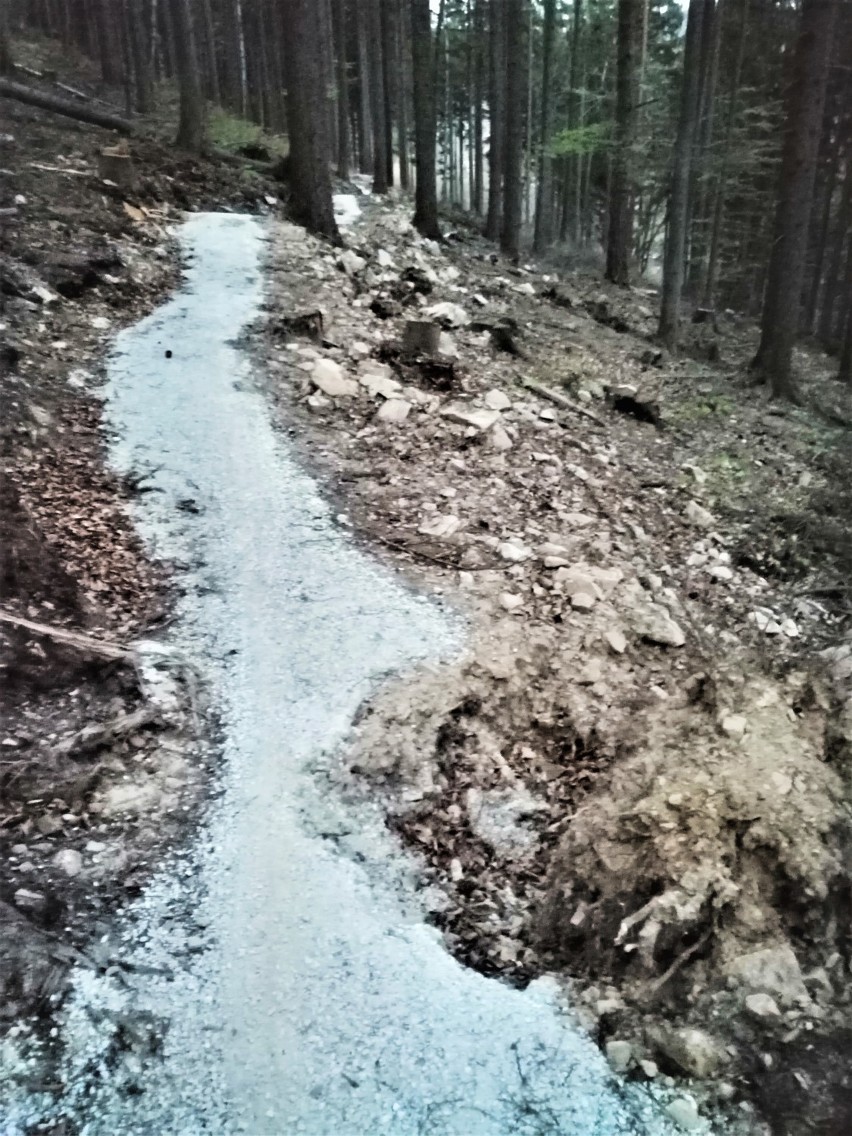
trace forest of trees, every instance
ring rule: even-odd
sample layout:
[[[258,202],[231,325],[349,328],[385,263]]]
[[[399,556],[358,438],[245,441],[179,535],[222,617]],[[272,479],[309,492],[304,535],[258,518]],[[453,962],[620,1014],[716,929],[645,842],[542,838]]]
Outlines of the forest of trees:
[[[659,339],[675,350],[683,311],[732,308],[760,319],[761,339],[753,370],[781,396],[797,397],[791,362],[796,337],[808,338],[838,356],[840,378],[852,379],[852,0],[614,0],[0,0],[0,71],[18,81],[9,31],[25,25],[72,44],[99,62],[104,83],[124,86],[127,114],[151,112],[163,80],[176,80],[181,94],[179,145],[194,151],[205,147],[205,108],[214,103],[290,139],[286,167],[295,217],[335,240],[331,179],[367,171],[375,192],[416,191],[415,225],[428,237],[440,237],[440,218],[464,210],[512,258],[557,247],[577,264],[602,259],[608,279],[623,286],[647,276],[663,285]]]

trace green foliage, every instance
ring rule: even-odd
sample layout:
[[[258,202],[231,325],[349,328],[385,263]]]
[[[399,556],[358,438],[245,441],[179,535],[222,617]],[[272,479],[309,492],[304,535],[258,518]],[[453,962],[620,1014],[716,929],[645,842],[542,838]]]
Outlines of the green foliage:
[[[216,106],[210,110],[208,133],[212,145],[225,150],[236,151],[246,146],[255,145],[265,146],[273,155],[283,156],[287,149],[286,139],[281,136],[268,134],[258,125]]]
[[[581,155],[592,154],[602,151],[611,144],[612,130],[612,122],[608,120],[573,128],[564,129],[553,137],[548,147],[549,154],[554,157],[570,155]]]

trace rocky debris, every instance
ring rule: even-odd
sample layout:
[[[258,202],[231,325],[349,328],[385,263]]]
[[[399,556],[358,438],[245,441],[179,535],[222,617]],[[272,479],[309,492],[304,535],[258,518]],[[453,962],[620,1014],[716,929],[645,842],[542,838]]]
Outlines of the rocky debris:
[[[358,393],[358,385],[356,381],[345,377],[343,370],[339,364],[330,359],[317,359],[313,365],[310,376],[313,384],[329,398],[352,397]]]
[[[712,529],[716,524],[714,517],[709,511],[693,499],[690,499],[684,510],[684,515],[687,521],[698,527],[706,529]]]
[[[718,1040],[702,1029],[691,1027],[680,1028],[658,1028],[649,1030],[649,1040],[658,1054],[674,1064],[679,1072],[691,1077],[706,1078],[713,1076],[727,1060],[727,1055],[724,1047]]]
[[[389,398],[379,409],[376,416],[380,421],[395,423],[400,423],[406,420],[412,408],[412,404],[405,399]]]
[[[623,632],[616,628],[605,631],[604,637],[611,650],[617,655],[623,655],[627,647],[627,640]]]
[[[610,387],[609,392],[609,398],[613,408],[617,412],[631,416],[637,420],[659,426],[662,420],[659,402],[655,393],[646,390],[642,390],[631,384],[621,384]]]
[[[426,309],[424,313],[432,319],[438,321],[444,328],[455,328],[467,326],[470,322],[470,318],[463,308],[459,305],[449,301],[442,301]]]
[[[511,409],[512,405],[511,399],[503,392],[497,389],[493,389],[486,392],[483,400],[487,408],[493,411],[505,411]]]
[[[480,409],[471,409],[463,404],[453,403],[443,408],[440,413],[445,418],[452,422],[473,428],[475,431],[483,433],[488,431],[500,421],[500,412],[496,410]]]
[[[781,944],[744,954],[730,960],[725,967],[725,973],[741,987],[750,991],[769,995],[785,1008],[809,1006],[811,1001],[797,957],[789,945]]]
[[[350,249],[346,249],[339,255],[337,263],[340,268],[349,276],[355,276],[361,273],[366,267],[366,260]]]
[[[744,1005],[749,1015],[761,1021],[779,1021],[782,1015],[777,1003],[768,993],[756,993],[745,996]]]
[[[649,642],[663,646],[682,647],[686,641],[685,633],[663,606],[652,602],[647,602],[626,614],[635,633]]]
[[[702,1122],[695,1099],[689,1096],[683,1096],[677,1098],[668,1104],[665,1111],[672,1121],[683,1131],[694,1131],[700,1127]]]
[[[504,452],[511,449],[513,445],[512,438],[501,424],[497,423],[491,429],[488,436],[490,447],[499,452]]]
[[[628,1040],[618,1039],[610,1039],[605,1046],[605,1051],[609,1064],[616,1073],[623,1074],[627,1072],[633,1063],[634,1057],[632,1044]]]

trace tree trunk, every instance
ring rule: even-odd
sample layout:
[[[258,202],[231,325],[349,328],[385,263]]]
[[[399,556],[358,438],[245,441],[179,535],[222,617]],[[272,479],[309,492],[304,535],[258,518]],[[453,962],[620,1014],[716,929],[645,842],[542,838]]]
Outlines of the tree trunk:
[[[503,182],[505,139],[505,107],[506,44],[504,3],[492,3],[490,7],[489,38],[489,100],[488,104],[489,126],[489,193],[485,236],[495,241],[500,236],[503,208]]]
[[[396,0],[382,0],[382,17],[381,22],[382,44],[382,78],[384,93],[385,119],[385,149],[388,187],[392,187],[395,182],[393,137],[394,131],[394,124],[397,114],[398,87],[397,28]]]
[[[672,185],[668,209],[668,228],[665,245],[661,310],[658,335],[662,342],[672,351],[676,350],[678,340],[681,294],[683,282],[691,160],[696,119],[700,46],[700,36],[705,0],[689,0],[678,128],[675,146]]]
[[[796,398],[796,387],[792,373],[792,354],[798,327],[808,228],[836,8],[835,0],[803,0],[793,67],[793,76],[786,100],[786,117],[775,227],[761,326],[761,339],[754,365],[769,380],[775,397]]]
[[[397,132],[400,176],[400,186],[405,192],[410,189],[409,122],[409,88],[408,79],[409,71],[407,46],[411,39],[408,24],[409,10],[404,0],[393,0],[397,7],[397,29],[396,50],[398,62],[398,128]]]
[[[841,286],[842,256],[846,232],[852,227],[852,171],[848,168],[852,153],[848,151],[846,159],[846,172],[842,186],[836,221],[833,230],[833,247],[825,280],[820,308],[817,335],[822,345],[829,350],[837,346],[832,341],[835,309]]]
[[[726,191],[730,161],[732,134],[737,115],[748,26],[750,0],[743,0],[741,21],[738,30],[737,55],[728,98],[721,162],[714,191],[711,232],[706,275],[703,287],[702,302],[704,307],[711,308],[715,307],[715,296],[722,235]]]
[[[475,45],[473,91],[474,106],[473,111],[473,138],[474,156],[472,209],[478,215],[482,215],[484,195],[483,126],[483,107],[485,70],[484,63],[486,46],[485,41],[485,0],[474,0],[474,29]]]
[[[697,143],[694,156],[695,176],[693,184],[694,200],[692,207],[689,280],[693,289],[697,294],[706,275],[711,220],[708,215],[709,185],[708,161],[713,137],[722,25],[726,0],[707,0],[702,40],[703,55],[701,100]]]
[[[537,190],[535,214],[534,251],[540,254],[552,239],[551,189],[551,159],[547,152],[550,128],[551,80],[553,50],[556,28],[556,0],[545,0],[542,42],[542,73]]]
[[[526,0],[506,0],[506,120],[504,163],[504,208],[500,242],[502,251],[512,260],[519,260],[522,211],[522,165],[526,92],[527,35]]]
[[[326,93],[323,80],[325,71],[323,34],[324,21],[314,0],[282,0],[286,36],[284,41],[290,150],[288,167],[291,189],[291,207],[296,221],[339,244],[340,240],[334,215],[330,171],[329,120]]]
[[[205,145],[205,108],[200,79],[192,16],[189,0],[170,0],[175,32],[175,48],[180,98],[178,131],[175,144],[180,148],[193,153],[200,153]]]
[[[0,0],[0,75],[7,75],[12,73],[13,65],[11,46],[10,15],[10,0]]]
[[[581,39],[583,20],[583,0],[574,0],[569,77],[568,118],[568,129],[575,129],[583,124],[582,97],[578,89],[582,85],[581,54]],[[573,218],[571,209],[564,215],[560,235],[561,240],[566,240],[569,220],[573,220],[573,235],[575,248],[582,244],[582,155],[574,157],[565,156],[566,200],[566,207],[573,202]]]
[[[368,5],[372,0],[355,0],[356,31],[358,59],[358,133],[359,167],[364,172],[371,170],[373,163],[372,134],[372,113],[370,99],[369,57],[367,48],[368,32]]]
[[[441,239],[438,221],[436,176],[436,145],[437,137],[434,54],[429,0],[410,0],[412,46],[416,179],[414,227],[424,236],[434,239]]]
[[[383,77],[381,0],[366,0],[369,23],[369,36],[367,44],[370,84],[370,100],[372,115],[373,183],[373,192],[377,194],[385,194],[389,188],[385,121],[385,101]]]
[[[342,179],[348,179],[350,155],[349,140],[349,81],[346,54],[347,37],[346,32],[346,7],[345,0],[333,0],[333,14],[336,64],[338,125],[337,134],[337,176]]]
[[[205,50],[205,87],[207,95],[213,102],[219,103],[221,99],[219,80],[215,30],[211,5],[211,0],[202,0],[202,7]]]
[[[153,85],[150,62],[150,52],[143,14],[139,4],[132,1],[127,5],[128,26],[134,73],[135,109],[138,113],[149,114],[153,108]]]
[[[623,286],[628,285],[633,242],[633,206],[635,191],[633,176],[637,110],[638,105],[642,26],[642,0],[619,0],[615,130],[607,248],[606,279]]]

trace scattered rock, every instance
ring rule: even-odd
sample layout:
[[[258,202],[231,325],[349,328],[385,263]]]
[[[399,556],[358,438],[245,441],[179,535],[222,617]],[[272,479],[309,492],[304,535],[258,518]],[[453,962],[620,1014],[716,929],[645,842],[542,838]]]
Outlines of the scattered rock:
[[[83,866],[82,855],[77,851],[70,848],[66,848],[59,851],[53,859],[53,865],[66,875],[72,877],[78,875],[81,871]]]
[[[725,1051],[723,1046],[707,1032],[697,1028],[685,1027],[677,1029],[660,1029],[652,1032],[652,1041],[657,1050],[677,1066],[678,1070],[686,1075],[701,1078],[711,1077],[725,1060]]]
[[[504,592],[500,594],[499,601],[502,607],[507,611],[511,612],[516,610],[523,605],[524,601],[522,596],[516,594]]]
[[[446,538],[451,536],[460,529],[461,521],[457,516],[451,515],[436,514],[417,529],[418,533],[438,538]]]
[[[606,632],[604,637],[608,645],[613,652],[620,655],[625,652],[627,645],[627,640],[624,634],[618,629],[611,629]]]
[[[698,527],[706,529],[712,529],[715,525],[715,520],[713,516],[709,511],[694,500],[690,500],[687,505],[684,511],[684,515],[687,520]]]
[[[472,427],[478,431],[484,433],[493,427],[500,419],[500,411],[484,409],[477,410],[471,409],[463,404],[451,404],[441,410],[441,415],[450,421],[462,425]]]
[[[691,1097],[683,1096],[675,1099],[668,1104],[665,1111],[674,1123],[684,1131],[694,1131],[700,1126],[701,1120],[696,1101]]]
[[[376,416],[379,420],[392,423],[401,423],[407,418],[412,408],[412,404],[405,399],[390,398],[379,409]]]
[[[494,411],[504,411],[510,409],[512,405],[511,401],[505,393],[496,389],[492,389],[487,392],[484,397],[484,401],[487,408]]]
[[[351,397],[357,394],[358,388],[357,382],[346,377],[340,365],[331,359],[319,359],[314,363],[311,373],[311,380],[316,387],[329,397],[333,398],[344,397]]]
[[[510,541],[499,543],[497,551],[502,559],[512,563],[518,563],[529,559],[532,555],[531,551],[520,541]]]
[[[769,994],[784,1007],[809,1004],[810,1000],[796,955],[788,945],[783,944],[747,953],[731,960],[725,968],[726,974],[736,980],[740,985],[753,992]]]
[[[608,1062],[616,1073],[626,1073],[633,1060],[633,1049],[631,1043],[622,1039],[611,1039],[606,1044],[605,1051]]]
[[[757,993],[746,996],[744,1003],[745,1009],[752,1017],[765,1021],[781,1018],[781,1012],[778,1005],[772,997],[765,993]]]
[[[571,595],[571,605],[574,610],[583,611],[588,611],[592,609],[596,602],[596,597],[586,592],[578,591]]]
[[[358,275],[366,266],[366,261],[351,250],[347,249],[342,252],[338,258],[337,265],[350,276]]]
[[[723,733],[732,738],[739,739],[743,737],[746,731],[748,724],[747,718],[743,715],[729,715],[722,718],[720,725]]]
[[[631,621],[636,634],[653,643],[664,646],[680,647],[685,644],[686,638],[682,629],[670,616],[666,609],[659,605],[650,603],[645,606],[631,613]]]
[[[498,423],[493,426],[489,432],[489,443],[491,447],[499,452],[504,452],[510,450],[513,445],[512,439],[503,426]]]

